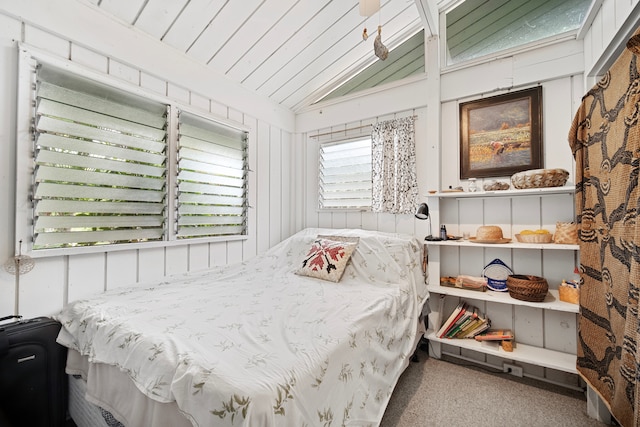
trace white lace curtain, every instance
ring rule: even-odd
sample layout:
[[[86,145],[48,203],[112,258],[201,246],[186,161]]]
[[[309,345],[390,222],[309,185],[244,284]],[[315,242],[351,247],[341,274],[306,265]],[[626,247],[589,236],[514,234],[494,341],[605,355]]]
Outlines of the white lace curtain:
[[[414,123],[414,117],[409,117],[381,122],[374,125],[372,131],[372,182],[373,186],[372,203],[372,211],[399,214],[409,214],[415,211],[418,199],[418,190],[416,173]]]

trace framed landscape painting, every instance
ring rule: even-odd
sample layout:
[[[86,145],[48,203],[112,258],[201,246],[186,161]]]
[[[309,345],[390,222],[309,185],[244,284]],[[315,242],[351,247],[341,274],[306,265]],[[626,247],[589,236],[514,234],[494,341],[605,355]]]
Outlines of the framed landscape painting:
[[[460,104],[460,179],[508,176],[521,171],[542,168],[542,87],[538,87],[509,93]]]

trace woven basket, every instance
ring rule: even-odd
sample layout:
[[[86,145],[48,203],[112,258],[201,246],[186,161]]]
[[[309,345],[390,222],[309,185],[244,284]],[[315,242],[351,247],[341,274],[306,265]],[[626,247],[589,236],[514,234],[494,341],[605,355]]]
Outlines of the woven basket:
[[[508,182],[490,181],[492,182],[484,183],[482,188],[486,191],[494,191],[507,190],[510,188],[510,184]]]
[[[556,222],[556,230],[553,237],[554,242],[560,244],[578,244],[578,235],[577,224],[572,222]]]
[[[523,243],[551,243],[553,235],[549,233],[539,233],[535,234],[516,234],[515,236],[517,241]]]
[[[556,187],[563,186],[566,182],[570,173],[563,169],[535,169],[517,173],[511,176],[512,185],[517,189]]]
[[[545,278],[529,275],[509,275],[507,279],[507,288],[511,297],[519,300],[533,302],[542,302],[546,297],[548,290],[548,284]]]

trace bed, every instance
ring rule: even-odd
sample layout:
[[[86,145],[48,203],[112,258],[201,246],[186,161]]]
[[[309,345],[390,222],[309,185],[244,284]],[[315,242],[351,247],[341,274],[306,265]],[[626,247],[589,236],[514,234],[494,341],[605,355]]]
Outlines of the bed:
[[[70,303],[54,317],[63,325],[57,341],[68,348],[67,374],[83,378],[87,401],[100,407],[125,426],[283,426],[378,425],[394,388],[425,329],[421,311],[428,296],[422,265],[422,245],[412,236],[360,230],[305,229],[247,262],[169,278],[159,283],[139,284]],[[319,264],[341,277],[313,277]],[[321,244],[343,252],[317,251]],[[336,253],[340,263],[326,256]]]

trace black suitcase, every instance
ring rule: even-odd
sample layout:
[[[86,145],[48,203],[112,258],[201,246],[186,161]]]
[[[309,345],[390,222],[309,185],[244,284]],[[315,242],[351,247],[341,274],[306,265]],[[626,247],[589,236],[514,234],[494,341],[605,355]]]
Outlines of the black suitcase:
[[[0,325],[0,415],[0,424],[7,423],[11,427],[62,427],[66,424],[67,412],[68,384],[65,369],[67,349],[55,342],[61,326],[58,322],[46,317],[39,317]],[[0,319],[2,321],[21,316],[10,316]]]

